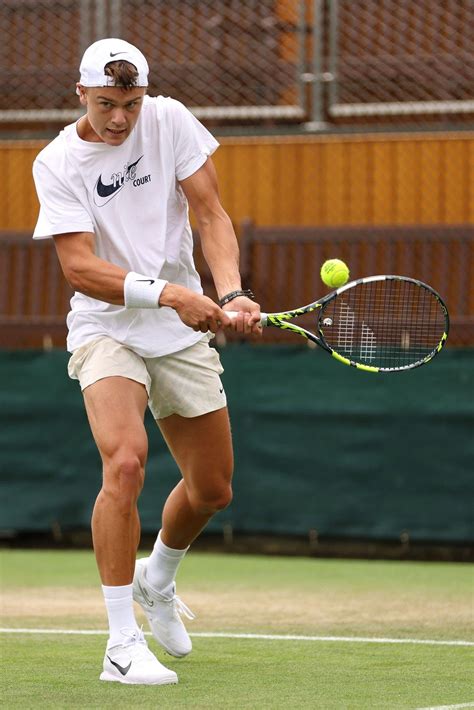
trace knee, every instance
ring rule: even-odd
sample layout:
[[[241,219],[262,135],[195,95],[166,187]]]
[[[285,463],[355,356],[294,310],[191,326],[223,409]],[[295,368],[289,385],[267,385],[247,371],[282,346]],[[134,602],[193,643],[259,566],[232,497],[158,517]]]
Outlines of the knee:
[[[231,485],[230,484],[221,485],[209,491],[195,491],[190,497],[190,501],[191,505],[195,511],[201,514],[211,516],[224,509],[231,503],[233,495]]]
[[[145,474],[144,469],[145,462],[135,451],[118,451],[104,467],[104,481],[103,488],[105,492],[114,497],[119,505],[127,508],[130,504],[135,505],[143,487]]]
[[[232,488],[230,484],[226,485],[228,486],[223,487],[218,496],[217,496],[211,501],[212,505],[213,512],[216,513],[227,508],[230,504],[232,500],[233,496]]]

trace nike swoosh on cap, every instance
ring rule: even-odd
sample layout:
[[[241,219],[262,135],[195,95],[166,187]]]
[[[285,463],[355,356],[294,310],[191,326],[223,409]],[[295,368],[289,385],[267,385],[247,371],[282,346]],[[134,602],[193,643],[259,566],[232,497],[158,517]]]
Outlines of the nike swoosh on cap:
[[[125,53],[125,51],[118,51],[120,52],[116,52],[114,53],[110,52],[110,57],[113,57],[123,53]]]
[[[123,676],[127,674],[130,669],[132,662],[131,660],[128,665],[128,666],[124,667],[119,664],[115,662],[107,655],[107,657],[111,664],[116,667]]]

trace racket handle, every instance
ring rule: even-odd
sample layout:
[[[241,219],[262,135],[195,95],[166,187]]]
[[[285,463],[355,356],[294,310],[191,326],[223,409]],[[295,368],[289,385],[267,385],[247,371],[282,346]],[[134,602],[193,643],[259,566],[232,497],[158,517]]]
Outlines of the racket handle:
[[[267,314],[262,312],[261,313],[260,323],[263,327],[267,325]],[[237,311],[225,311],[228,316],[232,319],[234,319],[237,317],[238,313]]]

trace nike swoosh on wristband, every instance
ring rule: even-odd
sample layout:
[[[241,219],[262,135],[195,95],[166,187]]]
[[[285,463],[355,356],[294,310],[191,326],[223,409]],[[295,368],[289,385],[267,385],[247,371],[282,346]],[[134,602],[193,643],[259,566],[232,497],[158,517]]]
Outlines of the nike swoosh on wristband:
[[[122,666],[116,662],[114,662],[107,654],[107,657],[111,664],[116,667],[123,676],[127,674],[130,669],[132,662],[131,660],[127,667]]]
[[[145,282],[150,284],[151,285],[155,283],[155,280],[153,279],[139,279],[135,281],[138,282]]]

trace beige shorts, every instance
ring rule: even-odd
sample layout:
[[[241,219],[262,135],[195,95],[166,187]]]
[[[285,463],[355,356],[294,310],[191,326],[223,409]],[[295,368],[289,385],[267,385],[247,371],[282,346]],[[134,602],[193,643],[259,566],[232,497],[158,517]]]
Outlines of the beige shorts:
[[[101,337],[75,350],[69,360],[68,373],[72,379],[78,379],[82,390],[103,378],[117,376],[128,378],[143,384],[147,390],[149,401],[149,407],[155,419],[161,419],[173,414],[178,414],[184,417],[195,417],[225,407],[227,403],[223,386],[219,376],[224,371],[217,351],[209,346],[209,338],[206,336],[195,344],[178,352],[166,356],[151,358],[143,358],[127,347],[106,336]]]

